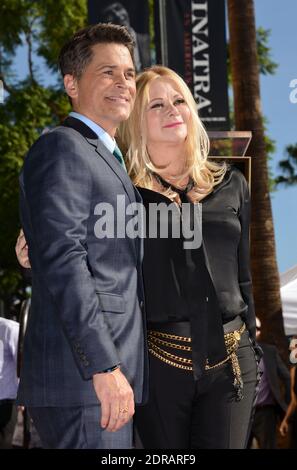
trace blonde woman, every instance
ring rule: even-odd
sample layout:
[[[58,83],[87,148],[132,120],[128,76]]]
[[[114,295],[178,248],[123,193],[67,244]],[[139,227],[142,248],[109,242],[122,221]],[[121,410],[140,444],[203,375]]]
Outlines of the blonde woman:
[[[128,172],[141,194],[146,212],[146,227],[158,222],[160,226],[168,223],[170,229],[178,217],[165,218],[152,222],[151,208],[161,203],[176,209],[181,224],[198,214],[193,208],[202,206],[203,244],[195,249],[185,248],[183,234],[178,238],[149,237],[148,231],[144,242],[144,275],[150,363],[150,391],[148,404],[137,409],[135,421],[144,448],[243,448],[246,443],[256,383],[256,360],[250,338],[255,338],[255,320],[249,264],[249,194],[245,178],[237,169],[212,163],[207,159],[209,144],[207,135],[197,114],[195,102],[185,82],[174,72],[162,66],[155,66],[142,73],[137,79],[137,95],[135,105],[129,120],[120,126],[119,137],[127,154]],[[192,212],[183,209],[187,204],[192,208]]]

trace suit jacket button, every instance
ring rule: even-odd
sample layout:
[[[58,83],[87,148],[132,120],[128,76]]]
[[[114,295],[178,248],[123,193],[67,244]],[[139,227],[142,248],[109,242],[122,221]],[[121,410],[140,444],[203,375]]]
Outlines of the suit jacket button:
[[[144,306],[144,302],[142,301],[140,301],[140,309],[143,310]]]
[[[206,296],[206,302],[210,301],[209,300],[208,296],[207,298]]]

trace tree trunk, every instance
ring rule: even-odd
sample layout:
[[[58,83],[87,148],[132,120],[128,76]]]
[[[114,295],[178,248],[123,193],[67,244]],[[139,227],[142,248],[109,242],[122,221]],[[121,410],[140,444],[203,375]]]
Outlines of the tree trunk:
[[[275,242],[268,179],[267,157],[265,146],[263,122],[261,108],[259,78],[259,70],[257,56],[254,4],[253,0],[228,0],[228,9],[230,40],[230,54],[235,112],[235,122],[236,130],[251,130],[253,137],[247,153],[252,156],[252,182],[251,187],[252,207],[251,230],[251,258],[256,314],[261,320],[263,328],[262,335],[263,340],[277,345],[284,359],[288,362],[288,347],[284,334],[280,293],[279,277],[276,259]]]

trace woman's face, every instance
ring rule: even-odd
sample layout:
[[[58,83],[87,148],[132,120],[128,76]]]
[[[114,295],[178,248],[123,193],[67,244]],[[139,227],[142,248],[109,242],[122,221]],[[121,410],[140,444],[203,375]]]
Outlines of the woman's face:
[[[174,81],[168,78],[156,78],[151,84],[149,88],[149,99],[146,110],[146,125],[147,143],[148,147],[152,145],[161,144],[180,144],[184,142],[187,136],[188,130],[188,125],[190,118],[190,110],[177,86]]]

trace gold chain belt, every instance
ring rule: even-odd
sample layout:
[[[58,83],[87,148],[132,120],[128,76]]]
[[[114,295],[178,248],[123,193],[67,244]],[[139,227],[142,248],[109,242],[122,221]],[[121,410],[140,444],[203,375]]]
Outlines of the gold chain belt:
[[[148,330],[148,344],[149,352],[154,356],[167,364],[180,369],[191,371],[193,370],[193,364],[192,359],[185,358],[171,353],[160,347],[163,346],[174,349],[190,352],[192,349],[189,343],[191,343],[191,338],[162,332],[153,330]],[[237,397],[239,401],[242,397],[242,391],[243,385],[240,367],[236,352],[238,348],[239,343],[242,334],[245,330],[245,324],[243,324],[240,329],[224,334],[224,339],[228,356],[223,360],[213,365],[209,365],[209,360],[206,359],[205,370],[209,370],[214,369],[222,365],[230,360],[234,378],[233,384],[237,392]],[[178,341],[188,345],[176,343],[172,341]]]

